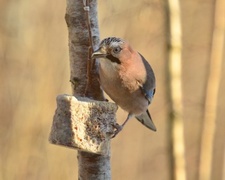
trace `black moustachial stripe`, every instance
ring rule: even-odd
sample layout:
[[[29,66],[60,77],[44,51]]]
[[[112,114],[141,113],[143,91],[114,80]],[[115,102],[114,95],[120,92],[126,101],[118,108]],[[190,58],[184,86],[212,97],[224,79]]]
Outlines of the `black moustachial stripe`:
[[[121,61],[117,58],[111,55],[107,55],[106,58],[110,60],[112,62],[114,62],[118,64],[121,64]]]

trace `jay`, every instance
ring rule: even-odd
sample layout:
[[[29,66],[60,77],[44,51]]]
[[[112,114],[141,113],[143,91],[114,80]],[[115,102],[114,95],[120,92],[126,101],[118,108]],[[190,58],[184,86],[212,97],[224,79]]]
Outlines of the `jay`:
[[[99,63],[99,75],[100,83],[103,89],[108,96],[120,107],[128,113],[128,115],[126,119],[122,125],[116,124],[115,127],[115,131],[112,137],[114,137],[122,130],[124,126],[133,116],[145,126],[151,130],[156,131],[156,128],[153,122],[150,114],[147,107],[151,104],[155,91],[156,86],[154,73],[150,65],[144,57],[139,53],[132,48],[129,43],[120,38],[114,37],[109,37],[102,40],[100,44],[98,49],[92,54],[92,59],[98,59]]]

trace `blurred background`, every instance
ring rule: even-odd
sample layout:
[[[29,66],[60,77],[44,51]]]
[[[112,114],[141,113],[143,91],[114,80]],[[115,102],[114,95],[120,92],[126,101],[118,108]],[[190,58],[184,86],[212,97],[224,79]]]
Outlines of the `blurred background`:
[[[64,18],[66,6],[66,1],[58,1],[0,0],[0,139],[0,180],[30,180],[39,179],[46,180],[77,179],[77,164],[76,151],[68,148],[53,145],[48,142],[48,138],[56,105],[55,99],[58,94],[66,93],[71,95],[68,50],[68,35],[67,28]],[[111,149],[112,179],[145,180],[149,179],[164,180],[174,180],[173,173],[174,169],[170,135],[171,131],[171,122],[169,116],[170,103],[168,99],[168,78],[166,73],[168,56],[168,25],[167,2],[160,0],[121,1],[117,0],[109,1],[99,0],[99,20],[101,39],[110,36],[117,36],[128,40],[136,50],[145,56],[151,64],[155,72],[157,81],[157,88],[155,97],[150,109],[153,118],[158,130],[156,133],[150,131],[135,120],[130,121],[123,130],[112,142]],[[200,160],[201,154],[204,150],[202,143],[207,135],[206,129],[212,128],[212,141],[208,140],[212,151],[212,158],[210,162],[211,180],[225,180],[225,77],[225,57],[224,36],[218,39],[220,46],[216,47],[215,32],[224,34],[224,26],[214,22],[224,22],[225,15],[216,13],[218,9],[216,5],[220,0],[180,0],[182,39],[182,95],[184,137],[185,155],[184,153],[186,179],[191,180],[199,179]],[[211,123],[205,124],[206,108],[215,106],[214,117]],[[215,74],[209,72],[220,72],[215,79],[211,78],[212,82],[218,82],[215,91],[207,91],[211,87],[209,78]],[[117,118],[120,123],[126,118],[126,113],[119,109]],[[219,68],[212,69],[213,57],[220,60]],[[206,99],[213,93],[215,97],[211,105]],[[221,7],[220,12],[225,12],[225,6]]]

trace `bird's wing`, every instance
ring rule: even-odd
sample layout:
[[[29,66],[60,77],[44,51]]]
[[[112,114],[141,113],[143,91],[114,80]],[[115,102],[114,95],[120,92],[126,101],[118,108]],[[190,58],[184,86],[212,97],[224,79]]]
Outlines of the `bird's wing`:
[[[143,86],[140,86],[140,88],[146,99],[148,100],[149,104],[151,103],[155,93],[155,88],[154,88],[150,90],[145,90]]]
[[[139,82],[139,86],[141,90],[145,96],[149,103],[150,104],[154,96],[156,90],[155,87],[155,76],[153,71],[150,65],[144,57],[139,53],[139,54],[141,57],[143,63],[145,67],[147,76],[146,81],[141,83],[142,82]]]

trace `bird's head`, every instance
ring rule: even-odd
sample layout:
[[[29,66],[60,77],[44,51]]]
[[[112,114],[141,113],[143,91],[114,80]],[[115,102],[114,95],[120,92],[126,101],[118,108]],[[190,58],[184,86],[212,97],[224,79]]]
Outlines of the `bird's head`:
[[[103,39],[100,44],[98,49],[92,54],[92,58],[94,59],[99,58],[110,61],[113,63],[121,64],[125,60],[130,58],[131,56],[132,50],[131,48],[123,39],[114,37],[110,37]]]

